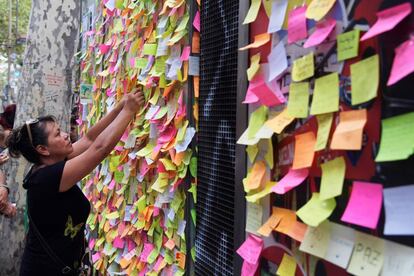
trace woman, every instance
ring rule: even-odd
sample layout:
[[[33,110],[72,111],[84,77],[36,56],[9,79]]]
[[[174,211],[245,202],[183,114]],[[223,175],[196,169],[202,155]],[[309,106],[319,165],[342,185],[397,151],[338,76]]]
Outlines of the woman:
[[[15,205],[10,202],[8,198],[10,190],[6,182],[6,177],[1,166],[7,162],[9,158],[6,147],[5,142],[8,135],[10,134],[10,130],[4,130],[0,124],[0,213],[10,218],[16,215],[16,209]]]
[[[69,139],[69,135],[61,130],[53,117],[47,116],[29,122],[14,130],[8,140],[9,152],[12,157],[17,157],[21,154],[30,162],[34,164],[25,179],[23,186],[27,190],[28,212],[30,223],[26,244],[21,266],[20,275],[78,275],[84,251],[84,231],[85,223],[90,211],[90,204],[76,184],[79,181],[87,175],[108,156],[118,142],[139,108],[143,106],[144,98],[141,90],[134,94],[126,95],[117,106],[97,123],[77,142],[72,145]]]

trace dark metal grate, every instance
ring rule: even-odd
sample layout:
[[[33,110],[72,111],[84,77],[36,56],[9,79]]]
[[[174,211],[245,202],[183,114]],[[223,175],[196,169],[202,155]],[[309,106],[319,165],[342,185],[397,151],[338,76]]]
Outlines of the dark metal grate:
[[[196,275],[233,275],[234,241],[234,227],[235,213],[234,206],[236,119],[237,89],[238,28],[239,0],[202,0],[201,23],[200,83],[198,148],[198,187],[196,241],[196,258],[195,269]]]

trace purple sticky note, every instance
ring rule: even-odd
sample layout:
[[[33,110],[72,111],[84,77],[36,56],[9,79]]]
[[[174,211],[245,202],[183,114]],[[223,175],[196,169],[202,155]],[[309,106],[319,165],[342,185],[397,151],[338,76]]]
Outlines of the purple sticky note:
[[[411,13],[412,9],[411,4],[407,2],[379,12],[377,14],[378,19],[375,23],[363,37],[362,35],[361,41],[363,41],[385,32],[392,29],[406,17]]]
[[[362,182],[355,181],[353,184],[351,195],[344,213],[341,219],[342,221],[358,225],[372,229],[375,229],[377,226],[381,210],[382,204],[382,199],[383,187],[381,184]]]
[[[200,32],[200,13],[198,10],[194,18],[193,25],[197,30],[198,31]]]
[[[305,39],[307,37],[307,33],[306,16],[305,18],[306,10],[307,6],[303,6],[292,10],[289,14],[288,21],[288,43],[290,44],[295,42],[299,40]]]
[[[310,36],[307,40],[304,45],[304,48],[307,48],[319,45],[320,44],[326,39],[327,39],[330,34],[334,29],[336,26],[336,21],[331,18],[319,24],[317,24],[315,31]]]
[[[278,184],[273,187],[272,186],[272,191],[278,194],[284,194],[299,185],[308,177],[309,173],[309,169],[305,168],[302,169],[289,169],[289,172],[279,181],[276,183]]]
[[[408,40],[395,49],[395,55],[390,76],[387,85],[389,86],[394,84],[400,80],[414,71],[414,58],[413,60],[414,52],[414,40]]]

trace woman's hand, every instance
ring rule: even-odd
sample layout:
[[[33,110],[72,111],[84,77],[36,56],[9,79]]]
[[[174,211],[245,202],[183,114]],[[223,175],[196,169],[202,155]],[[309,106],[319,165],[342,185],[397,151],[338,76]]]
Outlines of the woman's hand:
[[[0,213],[4,213],[7,208],[8,204],[8,190],[4,187],[0,187]]]
[[[145,103],[145,100],[144,95],[141,88],[137,88],[139,89],[134,93],[131,93],[126,95],[123,97],[124,105],[124,109],[134,113],[138,111]]]
[[[14,204],[10,203],[8,203],[8,205],[5,211],[4,210],[4,215],[9,218],[10,218],[15,216],[17,212],[16,206]]]
[[[9,156],[5,153],[1,153],[0,156],[0,165],[2,165],[8,161],[9,160]]]

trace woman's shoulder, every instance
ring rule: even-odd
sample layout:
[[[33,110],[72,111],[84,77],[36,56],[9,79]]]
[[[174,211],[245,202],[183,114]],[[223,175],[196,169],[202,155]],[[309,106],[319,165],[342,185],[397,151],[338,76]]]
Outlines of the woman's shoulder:
[[[66,160],[63,160],[49,165],[33,166],[29,171],[24,180],[23,187],[27,189],[31,188],[35,184],[47,182],[56,182],[60,183],[60,180]]]

